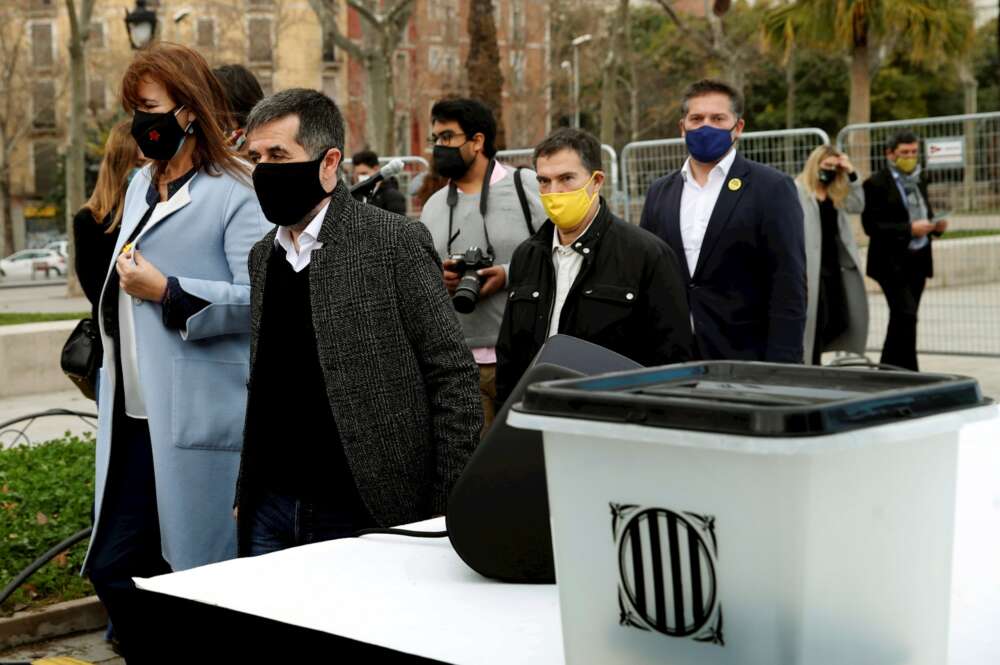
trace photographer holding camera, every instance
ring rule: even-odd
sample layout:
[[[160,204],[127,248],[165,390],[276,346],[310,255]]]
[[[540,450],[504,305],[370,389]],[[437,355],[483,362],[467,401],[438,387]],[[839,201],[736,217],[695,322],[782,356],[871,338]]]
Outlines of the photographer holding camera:
[[[443,277],[462,325],[466,342],[472,351],[480,370],[480,390],[485,419],[484,434],[495,416],[496,384],[496,343],[505,306],[509,263],[515,249],[538,229],[546,219],[534,173],[524,169],[510,170],[495,160],[496,122],[490,109],[479,101],[468,99],[450,99],[437,102],[431,112],[434,168],[439,175],[449,179],[448,185],[431,196],[425,204],[420,219],[430,230],[436,250],[443,261]]]

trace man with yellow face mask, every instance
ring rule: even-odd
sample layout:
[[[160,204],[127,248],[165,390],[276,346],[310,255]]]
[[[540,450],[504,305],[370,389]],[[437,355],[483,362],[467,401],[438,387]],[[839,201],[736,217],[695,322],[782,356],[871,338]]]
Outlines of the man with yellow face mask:
[[[560,332],[606,347],[648,367],[690,360],[692,345],[685,290],[678,262],[671,249],[659,237],[614,217],[600,193],[606,177],[601,170],[601,146],[595,137],[582,130],[563,128],[552,133],[534,149],[534,163],[542,201],[549,218],[536,233],[517,248],[511,262],[508,299],[497,345],[497,393],[500,404],[505,400],[548,338]]]
[[[886,145],[886,166],[874,174],[864,183],[865,209],[862,215],[862,224],[870,240],[867,258],[867,275],[880,283],[891,312],[881,357],[882,363],[918,371],[916,350],[917,312],[926,280],[934,275],[930,236],[940,236],[948,226],[946,221],[935,218],[927,193],[927,184],[919,165],[919,138],[909,131],[896,134]]]

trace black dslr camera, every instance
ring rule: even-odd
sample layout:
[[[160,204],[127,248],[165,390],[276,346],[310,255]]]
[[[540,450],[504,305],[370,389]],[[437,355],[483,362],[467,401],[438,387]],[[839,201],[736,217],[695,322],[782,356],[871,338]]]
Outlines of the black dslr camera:
[[[481,251],[478,247],[471,247],[463,254],[455,254],[448,257],[456,263],[451,269],[462,276],[453,296],[453,304],[456,311],[465,314],[472,312],[475,308],[479,298],[480,288],[480,278],[476,271],[493,266],[494,262],[494,257]]]

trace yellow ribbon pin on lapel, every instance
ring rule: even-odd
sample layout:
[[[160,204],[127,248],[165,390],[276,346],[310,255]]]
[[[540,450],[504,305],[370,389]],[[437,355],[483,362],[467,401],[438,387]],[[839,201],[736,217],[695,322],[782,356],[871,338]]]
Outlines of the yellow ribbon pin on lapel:
[[[741,179],[733,177],[728,182],[728,189],[731,191],[738,191],[742,187],[742,183]]]

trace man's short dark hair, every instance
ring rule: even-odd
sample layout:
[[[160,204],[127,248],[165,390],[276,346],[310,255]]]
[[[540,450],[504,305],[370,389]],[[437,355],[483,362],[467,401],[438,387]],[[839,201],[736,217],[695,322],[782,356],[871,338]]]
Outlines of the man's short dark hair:
[[[497,125],[493,114],[489,107],[477,100],[464,98],[455,98],[439,101],[433,105],[431,112],[431,122],[456,121],[465,134],[467,140],[472,140],[475,134],[480,133],[484,135],[484,154],[491,159],[496,153],[495,143],[497,131]]]
[[[720,93],[728,96],[731,104],[731,110],[738,119],[743,116],[744,106],[743,97],[739,91],[723,81],[712,79],[703,79],[691,84],[685,91],[682,103],[682,117],[686,117],[688,112],[689,100],[698,97],[709,94]]]
[[[578,154],[585,169],[590,172],[602,171],[602,162],[601,145],[597,138],[584,130],[564,127],[556,130],[543,140],[535,147],[533,155],[533,165],[537,168],[537,160],[541,157],[548,157],[563,150],[572,150]]]
[[[262,89],[254,74],[245,67],[238,64],[228,64],[213,69],[213,73],[221,84],[233,113],[233,118],[238,127],[245,127],[248,115],[256,103],[260,101],[264,96]]]
[[[352,156],[351,161],[353,166],[364,165],[373,168],[379,168],[379,159],[377,154],[373,151],[369,149],[365,149],[356,153]]]
[[[893,151],[901,144],[908,144],[919,143],[919,137],[912,131],[908,130],[904,130],[894,133],[889,139],[886,144],[886,150]]]
[[[334,101],[322,93],[315,90],[300,88],[291,88],[265,98],[255,105],[248,117],[246,131],[248,135],[258,127],[291,115],[296,115],[300,122],[296,140],[314,158],[318,159],[326,149],[338,148],[342,153],[344,149],[345,133],[344,120],[340,110]]]

